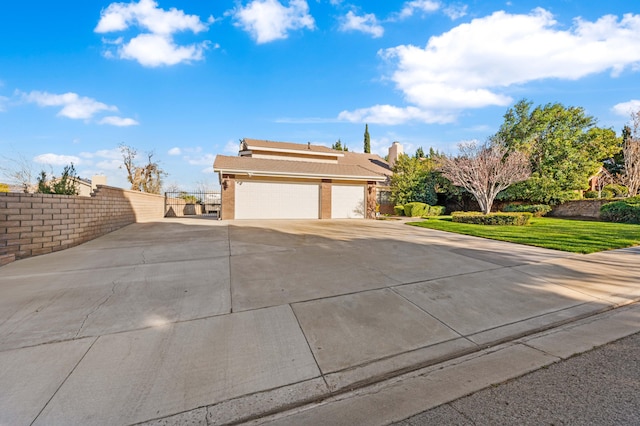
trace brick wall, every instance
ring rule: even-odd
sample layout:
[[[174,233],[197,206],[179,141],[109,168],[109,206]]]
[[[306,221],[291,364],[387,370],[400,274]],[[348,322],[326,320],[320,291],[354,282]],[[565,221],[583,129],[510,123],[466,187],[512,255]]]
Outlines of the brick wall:
[[[41,254],[62,250],[85,242],[118,229],[135,222],[142,222],[160,219],[164,216],[164,197],[99,185],[97,190],[89,197],[44,194],[0,193],[0,256],[19,259]]]
[[[575,200],[566,202],[553,207],[552,211],[549,214],[549,216],[560,217],[588,217],[596,219],[600,217],[600,207],[615,200],[607,199],[587,199],[585,200]]]

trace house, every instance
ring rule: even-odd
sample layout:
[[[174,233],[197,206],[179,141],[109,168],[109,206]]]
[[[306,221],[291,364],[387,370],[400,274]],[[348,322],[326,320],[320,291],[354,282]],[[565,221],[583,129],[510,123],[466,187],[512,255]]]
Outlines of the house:
[[[218,173],[222,191],[222,219],[304,219],[375,218],[378,189],[387,185],[392,173],[388,163],[377,155],[339,151],[318,145],[290,143],[251,139],[242,139],[238,156],[217,156],[214,163],[214,171]]]

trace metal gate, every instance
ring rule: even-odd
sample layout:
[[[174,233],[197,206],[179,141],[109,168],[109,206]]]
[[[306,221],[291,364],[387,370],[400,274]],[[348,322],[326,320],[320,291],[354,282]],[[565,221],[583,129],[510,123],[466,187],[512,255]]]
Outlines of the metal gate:
[[[165,217],[197,217],[220,218],[221,208],[221,192],[197,192],[178,191],[176,192],[165,192]]]

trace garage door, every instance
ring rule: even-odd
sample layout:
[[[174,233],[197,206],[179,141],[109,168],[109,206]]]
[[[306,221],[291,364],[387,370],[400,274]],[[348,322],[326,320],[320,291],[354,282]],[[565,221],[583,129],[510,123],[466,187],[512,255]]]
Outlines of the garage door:
[[[319,219],[319,184],[313,184],[237,181],[235,189],[235,219]]]
[[[331,218],[364,218],[364,213],[365,189],[364,185],[334,185],[332,187],[332,200],[331,204],[332,210]]]

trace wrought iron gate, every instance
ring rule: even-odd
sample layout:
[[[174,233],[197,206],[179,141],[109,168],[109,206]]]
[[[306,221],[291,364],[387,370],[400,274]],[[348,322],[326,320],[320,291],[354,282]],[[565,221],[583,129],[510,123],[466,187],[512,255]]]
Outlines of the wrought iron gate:
[[[179,191],[177,192],[165,192],[165,217],[181,217],[185,216],[192,217],[199,217],[220,218],[221,208],[221,192],[195,192]]]

